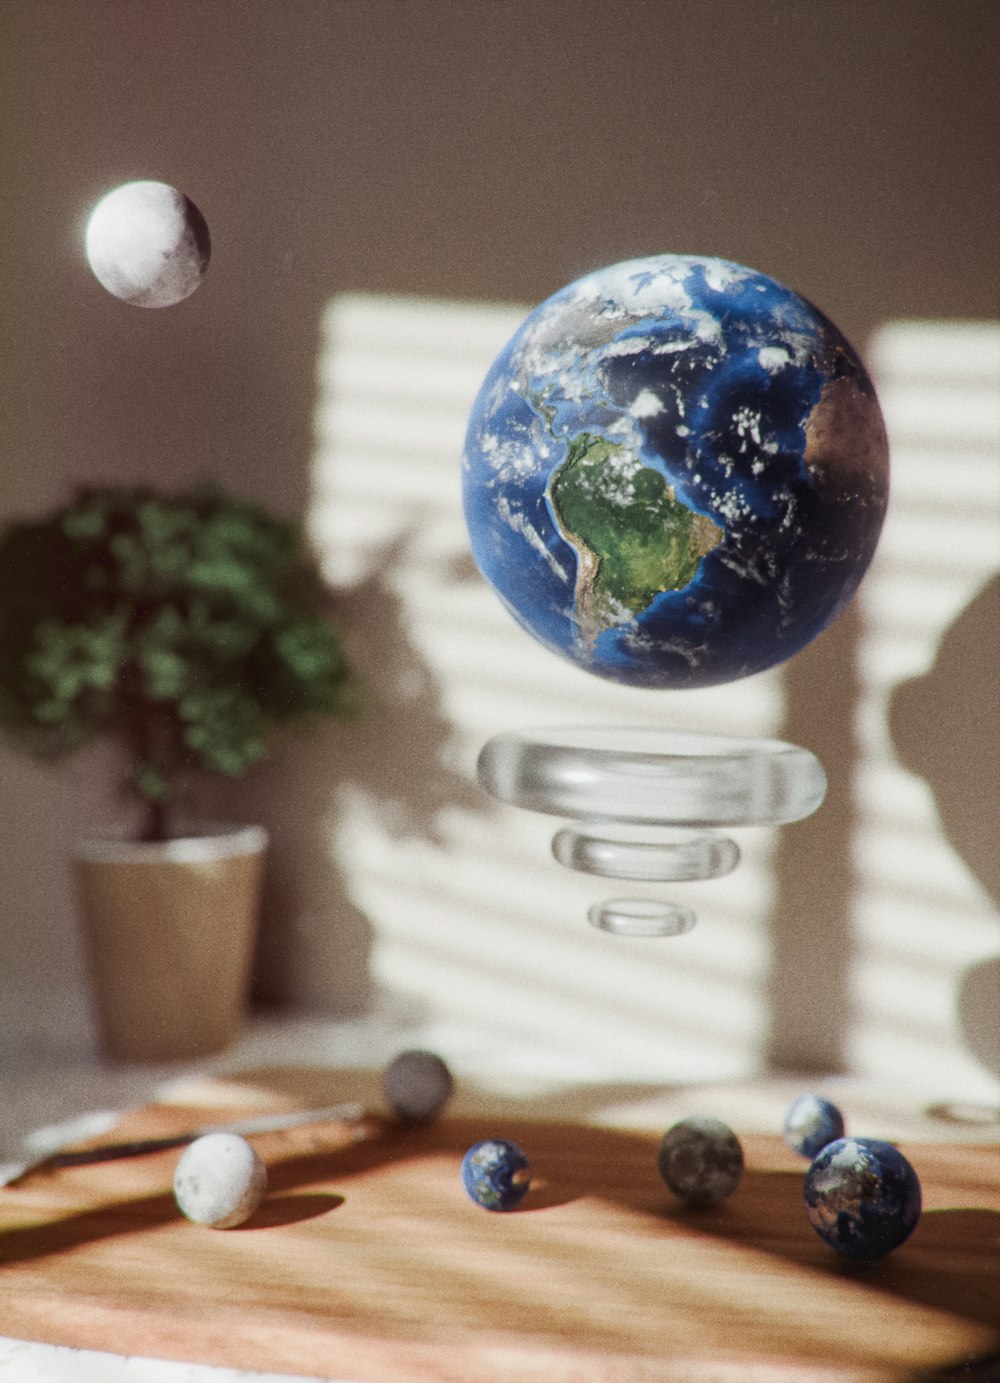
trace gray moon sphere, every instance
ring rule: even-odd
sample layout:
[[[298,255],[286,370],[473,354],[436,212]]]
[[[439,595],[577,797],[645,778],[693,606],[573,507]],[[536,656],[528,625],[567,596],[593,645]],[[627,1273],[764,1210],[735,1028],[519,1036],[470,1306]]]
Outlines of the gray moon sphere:
[[[123,184],[106,194],[93,209],[86,227],[85,242],[87,260],[96,278],[109,293],[132,305],[147,308],[165,308],[186,299],[198,288],[208,267],[211,246],[208,228],[201,211],[189,198],[170,185],[156,181],[137,181]]]

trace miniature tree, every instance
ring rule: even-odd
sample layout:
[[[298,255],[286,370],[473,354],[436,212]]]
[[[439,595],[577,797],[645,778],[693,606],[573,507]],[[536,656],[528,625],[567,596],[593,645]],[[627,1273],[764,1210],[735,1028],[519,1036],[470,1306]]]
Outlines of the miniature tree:
[[[311,713],[346,716],[351,708],[351,674],[339,635],[323,616],[324,590],[295,525],[212,486],[199,486],[171,498],[143,488],[94,488],[81,491],[72,503],[40,522],[15,523],[0,538],[0,724],[32,751],[56,755],[70,752],[97,736],[111,734],[125,745],[128,762],[126,788],[144,802],[142,840],[168,839],[178,783],[192,771],[238,776],[263,756],[265,736],[271,725]]]

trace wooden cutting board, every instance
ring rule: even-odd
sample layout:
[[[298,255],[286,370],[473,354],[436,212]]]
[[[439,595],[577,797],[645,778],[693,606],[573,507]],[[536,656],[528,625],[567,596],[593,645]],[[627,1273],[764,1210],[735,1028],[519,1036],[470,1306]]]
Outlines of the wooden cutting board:
[[[326,1124],[253,1138],[270,1171],[270,1193],[245,1228],[215,1232],[182,1219],[170,1193],[177,1151],[36,1174],[0,1193],[0,1333],[22,1339],[203,1363],[384,1383],[851,1383],[890,1383],[947,1376],[951,1368],[1000,1354],[1000,1147],[904,1145],[922,1180],[925,1211],[912,1239],[877,1266],[854,1265],[827,1248],[810,1228],[800,1202],[804,1165],[771,1136],[745,1136],[747,1173],[731,1200],[709,1211],[682,1209],[658,1179],[655,1135],[514,1118],[448,1118],[410,1132],[374,1116],[359,1127]],[[483,1211],[467,1198],[458,1179],[461,1155],[479,1137],[513,1137],[529,1154],[535,1180],[522,1208],[506,1215]],[[127,1117],[116,1137],[160,1136],[205,1123],[212,1110],[156,1105]]]

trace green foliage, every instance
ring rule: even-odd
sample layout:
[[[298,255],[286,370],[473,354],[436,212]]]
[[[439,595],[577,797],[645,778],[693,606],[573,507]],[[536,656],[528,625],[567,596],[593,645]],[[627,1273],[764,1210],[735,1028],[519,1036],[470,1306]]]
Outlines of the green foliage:
[[[156,807],[159,820],[179,775],[188,768],[237,776],[262,757],[266,732],[274,724],[310,713],[344,715],[350,709],[350,670],[338,635],[322,616],[323,590],[294,525],[208,485],[169,498],[144,489],[105,488],[82,491],[70,505],[40,522],[15,524],[0,536],[0,726],[21,736],[28,748],[43,753],[67,753],[100,734],[118,735],[129,747],[129,787]]]

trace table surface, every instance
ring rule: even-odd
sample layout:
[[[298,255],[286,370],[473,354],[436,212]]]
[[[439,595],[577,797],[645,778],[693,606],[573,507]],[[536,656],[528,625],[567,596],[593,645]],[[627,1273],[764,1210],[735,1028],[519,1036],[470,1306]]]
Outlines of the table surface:
[[[877,1265],[854,1265],[824,1246],[805,1219],[800,1193],[805,1165],[773,1134],[747,1131],[731,1118],[743,1141],[748,1169],[737,1192],[721,1206],[696,1212],[677,1203],[658,1178],[654,1129],[591,1124],[502,1105],[466,1112],[458,1100],[453,1113],[414,1131],[375,1113],[358,1126],[324,1124],[254,1137],[269,1167],[269,1193],[247,1227],[215,1232],[182,1219],[170,1191],[177,1151],[37,1173],[0,1193],[0,1318],[5,1333],[19,1339],[205,1364],[381,1383],[649,1383],[793,1383],[898,1383],[948,1377],[950,1370],[1000,1354],[1000,1147],[997,1143],[900,1141],[923,1181],[924,1215],[908,1242]],[[213,1081],[126,1115],[113,1136],[159,1136],[244,1112],[302,1105],[304,1084],[289,1079],[262,1089]],[[515,1138],[530,1155],[534,1183],[520,1210],[494,1215],[475,1206],[462,1190],[457,1169],[466,1147],[485,1135]]]

